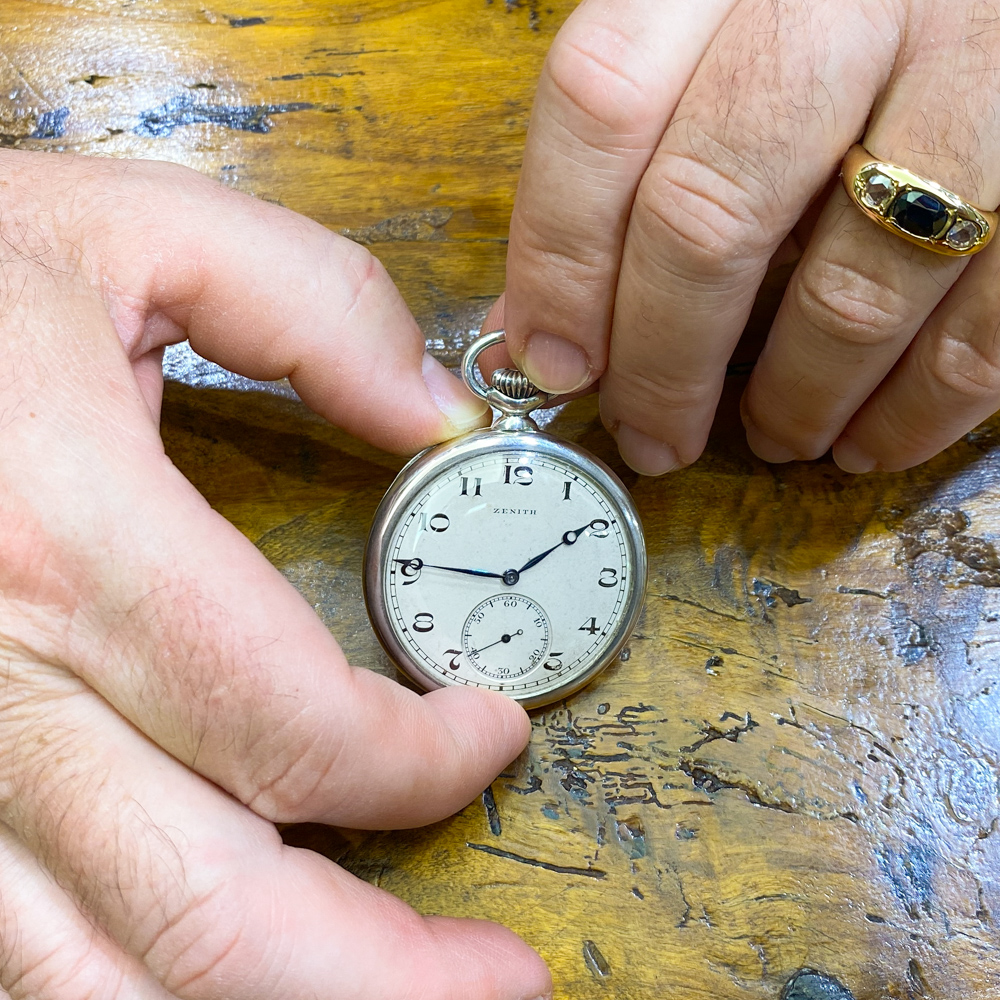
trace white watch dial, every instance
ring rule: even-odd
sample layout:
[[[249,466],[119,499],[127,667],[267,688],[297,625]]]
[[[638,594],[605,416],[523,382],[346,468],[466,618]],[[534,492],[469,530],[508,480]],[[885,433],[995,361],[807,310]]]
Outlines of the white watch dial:
[[[437,683],[488,687],[528,700],[540,691],[565,687],[575,676],[587,673],[622,637],[622,619],[632,612],[634,589],[629,517],[606,490],[577,464],[555,455],[493,447],[447,468],[413,494],[389,528],[382,551],[382,589],[388,622],[402,651]]]

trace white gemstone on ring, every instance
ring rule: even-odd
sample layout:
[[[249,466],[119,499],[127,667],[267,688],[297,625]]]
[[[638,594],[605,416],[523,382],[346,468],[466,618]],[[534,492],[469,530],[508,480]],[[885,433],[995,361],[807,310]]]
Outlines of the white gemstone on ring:
[[[969,250],[982,239],[983,233],[979,224],[974,220],[958,218],[945,237],[945,242],[951,247],[957,250]]]
[[[864,182],[862,190],[862,199],[868,207],[878,210],[882,209],[886,203],[896,192],[896,183],[889,177],[877,171],[869,175]]]

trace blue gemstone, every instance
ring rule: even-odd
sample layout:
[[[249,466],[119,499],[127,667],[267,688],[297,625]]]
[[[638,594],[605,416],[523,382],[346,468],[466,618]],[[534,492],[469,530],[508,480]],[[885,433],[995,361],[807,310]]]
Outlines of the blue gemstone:
[[[946,205],[932,195],[918,191],[907,191],[896,198],[892,205],[890,214],[899,227],[912,235],[926,239],[935,238],[941,235],[947,227],[949,219],[949,211]]]

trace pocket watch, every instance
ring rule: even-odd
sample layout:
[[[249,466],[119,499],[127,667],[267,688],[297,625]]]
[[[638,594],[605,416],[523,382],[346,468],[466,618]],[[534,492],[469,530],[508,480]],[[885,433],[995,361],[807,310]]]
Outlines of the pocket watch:
[[[646,584],[646,551],[640,520],[625,486],[603,462],[578,446],[541,431],[528,414],[550,399],[516,369],[498,369],[487,386],[476,362],[481,352],[504,341],[503,330],[480,337],[463,356],[462,377],[469,388],[500,412],[491,427],[473,431],[420,453],[403,468],[380,503],[369,537],[364,560],[364,593],[373,629],[390,658],[424,690],[461,684],[499,691],[532,708],[558,701],[583,687],[620,654],[640,613]]]

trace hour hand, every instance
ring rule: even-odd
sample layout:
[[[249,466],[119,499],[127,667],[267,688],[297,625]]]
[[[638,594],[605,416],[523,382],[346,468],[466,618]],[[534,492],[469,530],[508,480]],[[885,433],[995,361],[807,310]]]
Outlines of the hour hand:
[[[522,573],[536,565],[554,551],[564,545],[573,545],[587,529],[593,527],[595,522],[589,522],[580,528],[565,532],[558,543],[526,562],[517,572],[518,574]]]
[[[419,558],[405,559],[396,559],[392,560],[401,565],[401,575],[405,578],[404,585],[415,582],[424,568],[431,568],[480,577],[502,579],[504,575],[477,569],[453,567],[426,563]]]

